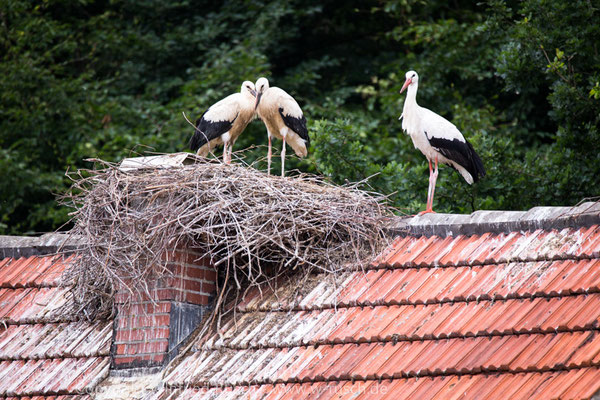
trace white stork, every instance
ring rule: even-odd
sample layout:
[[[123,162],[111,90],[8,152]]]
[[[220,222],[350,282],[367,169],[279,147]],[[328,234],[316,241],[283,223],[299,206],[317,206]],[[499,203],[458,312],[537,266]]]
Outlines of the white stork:
[[[277,87],[269,87],[269,83],[266,78],[262,77],[256,81],[257,94],[256,99],[256,107],[258,115],[265,124],[268,135],[268,173],[270,173],[272,150],[271,139],[272,135],[284,141],[281,152],[282,168],[282,177],[285,173],[285,163],[286,143],[288,143],[299,157],[305,157],[308,153],[308,148],[310,144],[305,118],[300,107],[293,97],[283,90]]]
[[[421,151],[428,159],[430,172],[427,204],[426,209],[418,214],[434,212],[432,206],[438,172],[438,162],[445,163],[456,169],[470,185],[485,175],[485,170],[482,162],[472,146],[463,136],[456,126],[441,116],[417,104],[416,97],[418,86],[418,74],[414,71],[410,71],[405,74],[406,80],[399,93],[408,88],[401,117],[402,121],[402,129],[409,134],[415,147]],[[432,169],[432,160],[435,164],[435,169]]]
[[[205,111],[201,117],[196,120],[195,125],[196,129],[190,141],[190,147],[192,151],[196,151],[198,155],[205,156],[210,152],[218,145],[224,145],[223,154],[223,161],[227,164],[231,162],[232,147],[237,139],[249,123],[255,116],[255,100],[256,94],[255,85],[249,81],[244,81],[242,85],[239,93],[235,93],[228,96],[214,104]]]

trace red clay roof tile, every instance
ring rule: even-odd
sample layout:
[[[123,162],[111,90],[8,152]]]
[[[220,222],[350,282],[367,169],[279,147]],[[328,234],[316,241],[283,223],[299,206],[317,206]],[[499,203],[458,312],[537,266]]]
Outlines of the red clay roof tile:
[[[463,320],[463,316],[469,314],[469,304],[464,302],[456,303],[452,312],[448,314],[446,318],[444,318],[440,325],[435,328],[432,333],[434,337],[439,338],[443,338],[448,337],[448,333],[453,332],[455,327]]]
[[[433,273],[429,276],[413,297],[411,301],[415,302],[430,303],[452,298],[448,295],[444,295],[447,293],[446,290],[457,278],[460,273],[457,268],[451,268],[432,269]]]
[[[594,341],[598,335],[597,332],[591,331],[587,332],[567,332],[557,335],[558,339],[551,347],[544,349],[546,352],[539,362],[539,365],[543,366],[547,366],[551,368],[556,367],[565,367],[573,353],[587,341]],[[593,358],[590,354],[587,358]]]
[[[477,334],[488,333],[500,333],[505,332],[510,328],[495,322],[499,315],[505,315],[510,306],[514,304],[514,301],[499,301],[495,302],[485,301],[474,304],[472,303],[468,305],[468,309],[457,326],[456,332],[465,336],[473,336]]]
[[[518,242],[518,246],[513,249],[513,258],[523,260],[527,260],[532,258],[536,259],[543,258],[543,259],[552,258],[554,246],[551,246],[548,251],[539,251],[536,253],[530,252],[542,243],[561,241],[560,238],[556,238],[561,234],[554,230],[550,231],[546,231],[539,229],[528,234],[523,234]]]
[[[410,236],[406,236],[402,237],[399,237],[386,249],[376,259],[377,263],[376,266],[381,264],[384,265],[391,265],[393,264],[392,260],[405,251],[411,244],[417,240],[417,238]]]
[[[581,254],[589,257],[596,258],[600,258],[600,226],[595,226],[593,230],[591,230],[589,234],[584,241],[580,250]]]
[[[335,294],[336,290],[335,285],[332,285],[328,278],[320,281],[318,285],[307,295],[300,301],[299,308],[302,309],[306,309],[313,308],[313,304],[322,304],[330,297]]]
[[[503,343],[497,337],[486,337],[482,338],[466,338],[452,343],[460,343],[460,345],[454,345],[440,362],[446,372],[453,373],[463,373],[467,372],[476,373],[480,372],[488,366],[484,364],[486,359],[490,357]]]
[[[597,364],[600,354],[600,341],[594,336],[590,336],[588,341],[585,341],[577,351],[569,358],[567,366],[582,366],[599,365]],[[598,333],[596,330],[595,332],[597,335]]]
[[[33,263],[36,257],[25,258],[15,259],[9,258],[9,262],[3,265],[2,269],[0,269],[0,282],[3,287],[7,287],[16,288],[13,284],[13,280],[26,273],[29,264]]]
[[[511,362],[509,369],[517,372],[529,370],[533,366],[537,366],[539,360],[543,357],[545,353],[541,352],[541,350],[551,348],[560,338],[559,334],[546,334],[544,335],[532,334],[528,337],[523,335],[523,340],[530,340],[527,347],[515,358]],[[540,367],[539,370],[543,370]]]
[[[461,235],[454,238],[448,245],[448,250],[444,254],[440,254],[440,257],[433,261],[432,264],[443,266],[453,266],[459,264],[461,260],[457,255],[471,242],[476,240],[479,238],[476,236],[468,237]]]
[[[578,264],[578,268],[584,268],[588,270],[588,273],[582,276],[578,281],[578,285],[581,288],[575,291],[586,292],[596,292],[600,291],[600,260],[597,259],[593,260],[580,260]]]
[[[557,375],[555,379],[549,379],[543,387],[539,390],[535,392],[535,398],[543,398],[547,399],[552,398],[561,398],[562,395],[567,388],[566,382],[576,382],[581,375],[585,374],[586,371],[583,369],[576,369],[574,370],[566,371]]]
[[[556,308],[552,314],[551,314],[543,321],[541,326],[544,330],[548,329],[563,330],[568,329],[567,324],[573,313],[573,310],[577,310],[584,304],[586,300],[585,296],[575,296],[571,298],[570,297],[571,301],[562,301],[560,305]]]
[[[385,345],[378,343],[364,343],[366,344],[356,345],[356,351],[357,357],[353,357],[357,360],[350,369],[349,379],[358,380],[374,379],[378,376],[376,372],[381,365],[386,361],[389,356],[384,349]],[[352,353],[347,353],[343,356],[349,357],[353,355]],[[345,358],[340,358],[337,362],[341,362]],[[326,372],[333,372],[331,368]]]
[[[475,311],[476,304],[461,303],[444,303],[437,305],[432,305],[428,307],[431,314],[431,318],[422,325],[418,330],[414,332],[415,336],[419,336],[425,338],[433,338],[437,339],[455,336],[463,334],[468,336],[468,333],[465,328],[461,334],[460,329],[460,325],[447,324],[446,321],[450,321],[453,317],[452,316],[455,312],[460,313],[464,311],[463,316],[464,320],[468,319]],[[449,330],[445,331],[441,330],[446,326]]]
[[[423,305],[417,305],[415,306],[395,306],[394,310],[398,312],[391,320],[389,324],[387,324],[379,334],[380,337],[387,338],[393,337],[395,335],[398,337],[403,338],[408,336],[407,322],[413,320],[413,319],[418,320],[417,314],[422,313],[425,309]]]
[[[482,251],[486,251],[489,247],[492,234],[488,232],[481,235],[475,235],[467,240],[467,244],[455,253],[456,260],[456,264],[465,265],[472,265],[475,261],[477,253],[478,254]]]
[[[487,388],[483,388],[479,395],[489,398],[508,399],[514,398],[515,393],[519,391],[524,382],[524,375],[513,375],[505,374],[503,375],[499,375],[493,385],[489,385]]]
[[[385,294],[380,298],[384,304],[398,304],[407,301],[403,295],[404,289],[408,285],[409,277],[414,273],[415,269],[411,268],[401,269],[392,270],[388,276],[390,282],[385,283],[389,286],[389,290],[386,290]],[[372,298],[371,301],[375,301],[377,300]]]
[[[368,390],[386,388],[395,391],[389,398],[495,398],[547,398],[542,394],[569,393],[590,395],[584,383],[600,389],[600,384],[592,383],[600,364],[600,341],[597,326],[600,315],[600,261],[597,257],[600,240],[600,226],[573,229],[464,236],[398,238],[366,271],[347,272],[340,277],[336,288],[316,276],[308,294],[299,300],[301,311],[291,308],[291,302],[278,302],[268,292],[262,300],[251,300],[256,307],[237,307],[243,313],[237,322],[224,324],[223,339],[210,338],[205,344],[205,349],[186,358],[165,380],[172,385],[188,382],[234,385],[231,395],[266,393],[262,388],[273,382],[287,382],[273,398],[294,398],[293,391],[329,387],[335,388],[324,398],[373,398]],[[239,384],[257,383],[257,391],[244,389]],[[209,391],[221,398],[229,397],[217,388]],[[361,386],[361,393],[347,394]],[[311,390],[309,398],[319,398]],[[284,308],[274,312],[275,306]]]
[[[387,264],[387,261],[399,249],[404,247],[406,242],[410,241],[415,240],[413,236],[397,236],[392,242],[387,244],[387,247],[382,250],[372,261],[370,265],[375,267]]]
[[[253,357],[247,357],[247,358],[237,362],[236,369],[224,379],[227,382],[241,382],[244,384],[248,384],[253,381],[257,370],[261,370],[264,365],[268,364],[271,354],[277,350],[271,349],[266,349],[257,356]]]
[[[349,312],[354,312],[353,308],[340,308],[336,310],[332,309],[323,310],[320,312],[323,316],[322,322],[315,330],[311,332],[312,340],[317,342],[322,341],[328,341],[335,337],[330,334],[340,325],[340,321],[344,320]]]
[[[395,271],[391,270],[381,270],[382,274],[373,274],[371,270],[367,275],[368,278],[370,274],[373,278],[373,281],[368,285],[368,289],[364,291],[354,299],[358,304],[366,304],[371,305],[377,303],[396,287],[397,282],[391,278],[394,274]]]
[[[533,373],[521,373],[513,374],[513,376],[521,378],[519,380],[521,385],[514,395],[517,398],[527,399],[531,398],[534,391],[547,379],[552,379],[554,373],[550,372],[537,372]]]
[[[588,295],[584,297],[584,302],[573,316],[566,322],[567,329],[580,329],[594,327],[598,327],[598,310],[600,307],[600,297],[597,293],[593,295]]]
[[[579,281],[586,272],[587,272],[587,268],[579,268],[580,264],[572,260],[565,262],[569,264],[569,273],[561,276],[562,280],[560,283],[563,289],[556,288],[554,291],[560,295],[564,295],[580,291],[581,289],[585,289],[580,286]],[[556,280],[551,283],[554,285],[560,285]],[[576,264],[579,267],[575,267]]]
[[[282,395],[278,396],[279,399],[284,400],[293,400],[293,399],[310,395],[311,390],[319,390],[318,387],[322,384],[318,384],[317,388],[313,387],[309,384],[302,385],[302,384],[297,383],[292,385],[286,385],[284,390],[282,390]]]
[[[331,338],[338,338],[337,342],[342,342],[342,339],[346,337],[347,327],[352,324],[355,319],[359,317],[362,311],[361,308],[355,307],[347,308],[336,320],[340,322],[330,331],[329,336]]]
[[[436,242],[432,243],[426,251],[422,252],[415,258],[414,263],[419,266],[439,266],[440,260],[442,258],[446,255],[453,251],[456,241],[454,237],[449,236],[445,238],[437,240]]]
[[[54,258],[51,262],[46,261],[47,268],[45,268],[36,276],[32,276],[32,281],[34,286],[56,286],[59,284],[61,277],[63,273],[72,262],[76,259],[77,255],[73,255],[65,258],[58,256]]]
[[[521,281],[513,290],[515,293],[524,294],[524,292],[535,293],[543,293],[549,295],[559,295],[552,287],[552,282],[560,276],[568,272],[568,271],[571,266],[568,262],[556,261],[555,262],[548,261],[544,262],[537,262],[530,266],[530,270],[537,272],[533,274],[532,273],[526,285]]]
[[[379,281],[380,277],[385,274],[386,270],[383,269],[379,270],[369,270],[364,273],[355,271],[353,279],[349,283],[349,285],[342,289],[339,295],[338,300],[340,303],[355,304],[360,296],[374,284]]]
[[[485,361],[489,368],[496,371],[498,370],[505,371],[509,370],[510,363],[520,355],[527,347],[531,346],[533,341],[532,338],[523,338],[519,336],[510,336],[498,337],[497,338],[502,344],[499,350],[491,355]]]
[[[408,266],[418,266],[417,260],[419,260],[420,256],[425,255],[431,248],[432,252],[436,248],[438,243],[441,239],[436,236],[430,236],[432,237],[418,239],[408,250],[411,253],[404,253],[404,257],[395,260],[394,264],[400,264]],[[410,254],[410,257],[406,257],[406,256]]]
[[[414,391],[413,390],[411,394],[411,398],[416,399],[430,398],[442,389],[451,378],[442,376],[442,377],[431,378],[427,377],[422,379],[420,385],[416,387]]]
[[[543,293],[543,281],[546,276],[549,275],[548,282],[551,282],[552,271],[547,270],[551,262],[536,261],[532,262],[523,262],[506,264],[506,269],[512,269],[511,275],[504,278],[504,282],[508,281],[506,288],[506,292],[501,293],[506,296],[510,296],[511,292],[518,296],[525,297],[531,296],[542,291]]]
[[[256,373],[255,379],[264,381],[271,382],[273,377],[275,377],[277,372],[286,368],[294,362],[300,355],[303,349],[298,347],[294,347],[290,348],[284,348],[279,350],[274,356],[270,363],[261,370]]]
[[[455,400],[461,398],[475,398],[475,396],[465,396],[473,386],[478,384],[479,382],[483,382],[487,384],[488,375],[460,376],[455,375],[453,380],[449,381],[446,386],[439,391],[433,398],[439,400]]]
[[[43,372],[44,368],[43,367],[45,361],[41,360],[36,360],[32,361],[19,361],[13,363],[14,367],[11,372],[12,373],[6,375],[5,379],[3,379],[6,385],[0,385],[0,393],[10,396],[17,396],[23,393],[22,391],[18,391],[18,388],[23,386],[25,381],[26,382]],[[22,394],[30,394],[26,392]]]
[[[394,265],[404,265],[402,264],[412,265],[413,253],[412,254],[413,249],[418,249],[425,243],[427,243],[428,239],[424,237],[419,238],[411,238],[408,242],[403,243],[401,247],[396,247],[397,250],[390,255],[387,260],[385,264]]]
[[[64,317],[64,307],[68,306],[68,288],[58,286],[61,274],[75,258],[71,256],[66,258],[59,256],[34,256],[20,259],[6,258],[0,261],[0,326],[0,380],[0,396],[17,396],[21,398],[38,398],[89,399],[88,395],[74,395],[81,392],[90,391],[107,375],[110,362],[108,355],[112,332],[112,321],[84,322],[61,322]],[[65,393],[60,396],[52,396],[58,393]]]
[[[565,382],[565,389],[561,395],[565,398],[582,399],[586,399],[591,398],[598,393],[598,389],[597,385],[600,380],[600,369],[596,368],[591,368],[587,369],[582,369],[582,372],[572,377],[571,382]]]
[[[499,235],[494,238],[491,238],[490,242],[491,248],[486,257],[487,263],[505,263],[513,258],[512,250],[515,246],[522,238],[522,233],[518,232],[512,232],[507,235]]]

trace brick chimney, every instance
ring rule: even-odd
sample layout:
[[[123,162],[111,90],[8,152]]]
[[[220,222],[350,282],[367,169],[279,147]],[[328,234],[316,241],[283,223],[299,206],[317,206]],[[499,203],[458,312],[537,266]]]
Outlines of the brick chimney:
[[[170,273],[167,277],[154,281],[149,289],[151,298],[141,298],[124,289],[118,291],[115,298],[116,302],[115,334],[111,351],[113,357],[112,368],[118,370],[137,368],[163,367],[175,356],[181,345],[199,325],[201,320],[211,307],[215,295],[217,274],[215,269],[203,254],[192,248],[179,247],[168,251],[164,256]]]

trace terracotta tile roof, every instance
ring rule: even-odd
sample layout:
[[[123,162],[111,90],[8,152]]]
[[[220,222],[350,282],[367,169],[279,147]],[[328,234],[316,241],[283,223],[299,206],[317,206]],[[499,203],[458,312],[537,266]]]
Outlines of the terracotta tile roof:
[[[96,385],[108,375],[110,360],[109,354],[112,335],[112,321],[101,321],[94,323],[68,320],[62,311],[64,306],[69,302],[68,289],[59,286],[59,279],[66,266],[72,261],[74,256],[66,258],[59,256],[35,256],[16,258],[8,257],[0,260],[0,397],[15,399],[60,399],[69,400],[88,399]]]
[[[152,399],[190,398],[199,399],[226,399],[252,396],[265,399],[330,398],[450,399],[455,398],[589,398],[600,390],[600,224],[571,226],[559,228],[506,232],[502,229],[474,234],[465,234],[455,229],[440,236],[424,234],[424,229],[398,237],[372,264],[336,275],[322,274],[312,276],[300,290],[294,292],[293,283],[282,284],[276,293],[254,290],[235,306],[236,312],[217,334],[197,340],[196,346],[166,378],[162,389],[147,398]],[[534,209],[533,216],[543,212]]]

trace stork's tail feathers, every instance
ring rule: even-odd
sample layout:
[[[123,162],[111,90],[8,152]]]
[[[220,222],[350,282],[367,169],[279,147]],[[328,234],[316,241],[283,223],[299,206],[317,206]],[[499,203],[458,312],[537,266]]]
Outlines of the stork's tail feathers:
[[[203,157],[207,157],[209,153],[212,149],[210,145],[210,143],[206,143],[204,144],[198,148],[194,149],[192,147],[192,151],[195,151],[197,155]]]
[[[207,141],[206,137],[201,131],[197,130],[196,130],[190,140],[189,144],[190,150],[195,151],[196,151],[205,144],[207,143]]]
[[[200,130],[196,129],[195,133],[190,140],[190,149],[196,152],[197,155],[204,157],[208,156],[208,153],[215,147],[215,143],[208,142],[206,135]]]
[[[293,149],[298,157],[306,157],[308,153],[308,148],[310,144],[308,141],[298,136],[287,135],[286,141]]]
[[[202,117],[201,117],[196,120],[195,124],[196,128],[193,135],[191,139],[190,138],[189,146],[192,151],[198,151],[201,147],[207,143],[208,143],[208,139],[206,134],[199,129],[198,128],[200,123],[202,119]]]
[[[468,171],[472,177],[474,182],[478,182],[480,178],[484,177],[486,174],[486,172],[482,161],[478,154],[475,151],[472,145],[467,141],[466,143],[468,147],[469,159],[469,164],[467,168]]]

